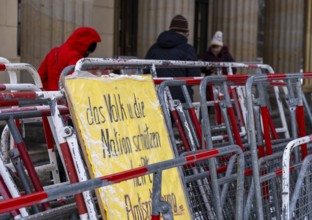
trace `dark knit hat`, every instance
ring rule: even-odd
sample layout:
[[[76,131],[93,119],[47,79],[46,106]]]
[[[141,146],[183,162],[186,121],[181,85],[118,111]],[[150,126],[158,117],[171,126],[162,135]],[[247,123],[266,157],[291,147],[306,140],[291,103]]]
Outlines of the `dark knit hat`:
[[[188,26],[188,22],[184,16],[180,15],[176,15],[171,21],[169,29],[172,30],[186,33],[189,32]]]

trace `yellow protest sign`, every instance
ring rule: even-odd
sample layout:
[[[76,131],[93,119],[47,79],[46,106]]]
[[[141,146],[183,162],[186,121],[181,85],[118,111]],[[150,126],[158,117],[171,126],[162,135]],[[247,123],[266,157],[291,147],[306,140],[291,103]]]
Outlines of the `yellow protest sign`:
[[[167,130],[152,78],[146,75],[120,76],[110,76],[96,77],[88,75],[78,77],[72,76],[66,77],[64,84],[72,115],[90,172],[93,178],[111,174],[122,171],[167,160],[174,158]],[[153,175],[151,174],[102,188],[97,190],[97,197],[100,203],[102,215],[105,213],[107,219],[126,219],[130,220],[149,219],[152,208],[151,204]],[[190,212],[184,192],[178,169],[174,168],[163,172],[162,185],[162,198],[171,204],[175,220],[190,219]]]

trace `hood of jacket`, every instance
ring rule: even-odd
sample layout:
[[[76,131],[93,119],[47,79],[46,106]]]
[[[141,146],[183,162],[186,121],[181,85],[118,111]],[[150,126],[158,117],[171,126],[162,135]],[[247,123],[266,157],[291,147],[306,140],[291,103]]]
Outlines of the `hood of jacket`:
[[[176,31],[163,31],[159,36],[157,40],[157,45],[163,48],[172,48],[177,46],[181,44],[186,44],[187,42],[187,38],[184,36],[180,34],[175,32]]]
[[[79,53],[83,56],[85,56],[87,50],[91,43],[96,42],[101,42],[101,39],[99,35],[95,29],[88,27],[80,27],[73,32],[64,44],[73,49],[79,51]]]

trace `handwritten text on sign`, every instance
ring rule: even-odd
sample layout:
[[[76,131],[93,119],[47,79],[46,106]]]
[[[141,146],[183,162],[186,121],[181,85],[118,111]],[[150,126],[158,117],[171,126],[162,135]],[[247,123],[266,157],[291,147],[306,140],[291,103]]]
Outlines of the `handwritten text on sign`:
[[[90,77],[77,77],[71,76],[65,79],[65,89],[72,106],[75,124],[80,130],[79,134],[83,143],[93,177],[98,177],[167,160],[174,158],[165,124],[151,76],[107,76],[102,78]],[[100,197],[101,204],[105,210],[108,219],[127,219],[132,220],[149,219],[152,209],[151,204],[153,175],[151,174],[99,189],[98,193]],[[172,169],[163,172],[162,193],[162,199],[171,203],[175,219],[189,219],[189,212],[178,170]]]

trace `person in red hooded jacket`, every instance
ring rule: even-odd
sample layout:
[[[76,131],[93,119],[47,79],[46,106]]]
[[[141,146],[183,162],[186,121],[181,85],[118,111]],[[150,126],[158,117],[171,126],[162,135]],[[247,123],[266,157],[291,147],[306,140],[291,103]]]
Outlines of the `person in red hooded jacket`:
[[[101,42],[101,39],[97,31],[92,28],[88,27],[80,27],[74,31],[64,44],[58,47],[53,48],[47,55],[44,60],[41,64],[38,70],[41,79],[43,84],[43,89],[49,91],[53,91],[58,90],[58,84],[59,78],[61,73],[64,68],[70,65],[74,65],[80,59],[86,57],[91,53],[95,51],[98,42]]]

